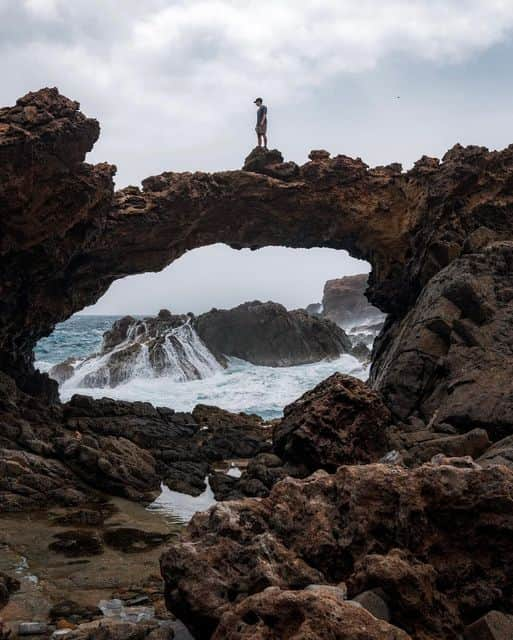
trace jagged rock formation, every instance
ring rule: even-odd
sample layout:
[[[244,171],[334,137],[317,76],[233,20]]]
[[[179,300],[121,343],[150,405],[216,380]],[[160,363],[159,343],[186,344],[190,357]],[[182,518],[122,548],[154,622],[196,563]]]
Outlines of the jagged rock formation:
[[[351,344],[344,331],[329,321],[312,317],[302,310],[287,311],[283,305],[271,302],[263,303],[255,301],[245,303],[231,310],[212,310],[195,319],[194,326],[203,341],[213,353],[240,358],[257,365],[278,366],[287,366],[317,362],[326,358],[337,358],[340,354],[351,351]]]
[[[513,416],[513,354],[511,347],[513,334],[513,289],[511,285],[513,273],[513,242],[495,242],[479,249],[473,248],[434,276],[424,289],[415,306],[402,321],[387,325],[388,329],[377,341],[371,378],[373,385],[381,390],[393,412],[402,419],[417,412],[424,420],[450,424],[460,431],[467,431],[470,425],[486,428],[493,440],[512,434]]]
[[[378,394],[372,391],[361,381],[346,375],[334,374],[285,408],[283,419],[275,421],[272,436],[273,443],[272,452],[260,454],[251,460],[238,479],[224,474],[211,474],[210,483],[215,495],[218,500],[236,499],[246,496],[265,497],[276,483],[288,476],[303,478],[319,468],[333,473],[340,464],[362,464],[378,461],[393,445],[391,437],[395,433],[391,426],[391,416]]]
[[[345,602],[328,588],[319,585],[316,589],[293,591],[270,587],[263,592],[247,598],[223,616],[212,640],[270,640],[278,637],[290,640],[325,640],[330,637],[336,640],[410,640],[410,636],[403,631],[375,617],[362,608],[357,607],[355,601]]]
[[[508,539],[513,520],[511,505],[513,474],[505,468],[478,469],[458,468],[449,464],[425,465],[410,471],[386,464],[342,466],[333,476],[320,471],[305,480],[286,479],[276,485],[268,498],[225,503],[194,517],[180,543],[174,545],[161,560],[167,587],[167,598],[171,609],[181,616],[199,638],[209,638],[225,614],[229,620],[250,609],[257,592],[265,602],[266,587],[300,590],[311,584],[337,585],[344,580],[350,598],[379,585],[390,609],[392,623],[419,640],[456,639],[466,625],[491,608],[513,612],[508,576],[513,568],[513,551]]]
[[[95,400],[85,396],[76,396],[67,404],[50,406],[21,392],[7,375],[0,374],[0,502],[2,512],[41,508],[55,504],[74,505],[93,499],[97,490],[139,501],[149,502],[158,495],[162,480],[171,488],[194,495],[200,494],[206,487],[205,480],[215,461],[231,458],[255,456],[270,450],[269,435],[261,420],[250,416],[234,415],[216,408],[198,407],[192,415],[141,403],[117,402],[109,399]]]
[[[296,401],[284,409],[284,417],[274,429],[274,452],[288,462],[305,465],[310,472],[320,469],[335,471],[340,464],[357,462],[364,463],[378,460],[388,449],[386,428],[390,425],[390,413],[377,394],[373,392],[362,382],[354,378],[340,374],[334,374]]]
[[[72,367],[71,384],[82,388],[115,387],[135,377],[156,377],[166,375],[180,382],[205,378],[221,370],[226,364],[226,359],[220,354],[216,357],[201,340],[194,328],[194,319],[192,315],[173,315],[169,310],[161,310],[157,316],[137,320],[130,316],[126,316],[114,322],[112,327],[104,333],[101,351],[75,363]],[[66,363],[61,363],[50,370],[50,375],[57,380],[67,374]]]
[[[381,321],[384,315],[377,308],[370,304],[365,297],[368,281],[368,274],[358,274],[326,281],[324,288],[322,302],[322,315],[336,323],[345,327],[354,325]]]
[[[513,147],[497,153],[476,147],[455,147],[440,161],[423,157],[410,172],[402,173],[398,165],[369,169],[362,161],[318,152],[292,176],[273,177],[251,171],[233,171],[214,174],[167,173],[144,180],[142,190],[131,186],[113,195],[111,165],[86,166],[80,162],[98,135],[98,124],[79,113],[78,105],[58,95],[57,90],[43,90],[20,100],[16,106],[0,112],[2,173],[0,200],[3,206],[1,264],[3,276],[3,299],[0,320],[0,364],[29,392],[46,386],[31,373],[32,349],[38,338],[49,333],[56,322],[96,300],[114,279],[131,273],[161,269],[187,250],[215,242],[224,242],[234,247],[258,247],[273,244],[297,247],[324,246],[349,250],[354,256],[371,261],[369,301],[391,316],[373,362],[372,382],[395,402],[394,368],[387,366],[406,330],[407,317],[424,285],[456,259],[470,266],[492,241],[509,241],[512,193],[509,187],[513,163]],[[423,399],[427,389],[402,384],[399,414],[420,410],[425,421],[431,419],[431,404]],[[429,384],[434,387],[455,382],[442,366]],[[277,163],[274,154],[259,159],[258,170]],[[508,277],[507,245],[502,247],[504,278]],[[471,393],[466,400],[478,410],[481,404]],[[421,352],[423,363],[434,358]]]
[[[94,287],[80,273],[87,269],[85,255],[105,226],[112,203],[114,166],[106,164],[93,166],[83,163],[85,154],[91,150],[99,135],[98,121],[85,117],[79,110],[79,104],[60,95],[56,89],[45,89],[22,97],[13,108],[0,109],[0,206],[2,213],[0,224],[0,271],[2,275],[2,299],[0,315],[0,369],[12,375],[27,391],[51,394],[53,385],[46,385],[32,370],[32,350],[38,338],[48,334],[55,323],[68,317],[71,309],[77,309],[87,304]],[[83,286],[76,286],[80,279]]]
[[[456,145],[440,160],[424,157],[407,173],[398,165],[370,168],[361,161],[316,150],[303,166],[283,162],[279,152],[254,151],[246,161],[245,170],[214,173],[163,173],[114,194],[111,164],[91,166],[82,162],[98,136],[99,125],[79,112],[78,105],[49,88],[20,98],[16,106],[0,110],[0,271],[0,486],[2,510],[90,501],[95,489],[147,501],[163,479],[179,489],[200,492],[213,460],[244,454],[254,458],[253,479],[262,481],[241,493],[270,496],[225,504],[194,519],[184,537],[162,560],[170,607],[205,639],[230,620],[257,627],[264,638],[272,622],[281,625],[295,606],[304,609],[304,636],[322,613],[335,606],[325,590],[312,598],[301,593],[307,585],[346,581],[350,597],[380,587],[391,613],[391,624],[417,640],[455,640],[466,626],[493,609],[512,614],[511,500],[513,481],[510,469],[496,464],[511,460],[512,406],[513,146],[498,152]],[[195,417],[140,404],[76,398],[66,406],[57,404],[56,385],[33,371],[33,345],[60,321],[99,298],[117,277],[163,268],[187,250],[221,241],[235,248],[275,245],[345,249],[372,264],[367,299],[389,316],[373,352],[371,405],[386,406],[386,443],[381,442],[380,409],[374,431],[347,415],[346,396],[325,392],[330,407],[311,402],[312,416],[337,418],[316,432],[306,416],[296,415],[280,456],[271,451],[269,428],[243,416],[220,419],[216,410],[212,426],[203,431]],[[384,459],[397,465],[367,464],[358,457],[369,433],[376,437],[372,457],[393,445]],[[292,472],[302,476],[319,463],[332,471],[338,463],[324,452],[344,456],[334,475],[323,471],[305,479],[279,479]],[[345,432],[342,447],[326,447],[325,434],[335,442]],[[269,585],[282,589],[273,602],[264,590]],[[346,620],[365,625],[367,618],[355,615]],[[479,455],[480,463],[456,456]],[[369,635],[378,633],[375,622],[369,623]],[[381,633],[405,634],[387,626]],[[433,463],[415,467],[434,454]]]

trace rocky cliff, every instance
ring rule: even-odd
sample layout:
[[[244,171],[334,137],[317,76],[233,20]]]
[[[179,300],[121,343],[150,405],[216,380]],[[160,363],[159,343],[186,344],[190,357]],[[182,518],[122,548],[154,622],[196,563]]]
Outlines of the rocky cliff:
[[[223,491],[236,497],[262,495],[262,500],[242,499],[194,518],[186,534],[162,560],[169,606],[186,620],[197,636],[323,638],[326,611],[345,638],[375,637],[428,640],[484,637],[498,615],[505,630],[513,612],[511,585],[512,442],[513,298],[513,146],[501,151],[455,145],[441,160],[424,157],[405,173],[399,165],[370,168],[360,160],[316,150],[302,167],[283,160],[279,152],[252,151],[243,170],[215,173],[163,173],[114,194],[111,165],[90,166],[83,161],[99,134],[99,124],[80,113],[78,105],[51,88],[22,97],[15,106],[0,110],[1,299],[0,308],[0,489],[2,509],[22,509],[59,503],[78,504],[100,490],[140,500],[149,499],[163,479],[173,486],[201,492],[213,459],[241,456],[252,459],[245,477]],[[61,320],[97,299],[117,277],[163,268],[187,250],[216,242],[255,249],[268,245],[342,248],[371,264],[367,299],[389,316],[373,351],[371,387],[335,376],[291,406],[273,432],[253,418],[201,409],[191,416],[139,403],[120,403],[77,397],[64,407],[57,402],[56,385],[33,371],[33,345]],[[363,603],[374,615],[357,611]]]
[[[369,303],[365,296],[368,283],[368,274],[357,274],[327,281],[324,287],[322,302],[322,315],[336,323],[344,327],[373,322],[377,322],[383,320],[383,314],[375,307]]]

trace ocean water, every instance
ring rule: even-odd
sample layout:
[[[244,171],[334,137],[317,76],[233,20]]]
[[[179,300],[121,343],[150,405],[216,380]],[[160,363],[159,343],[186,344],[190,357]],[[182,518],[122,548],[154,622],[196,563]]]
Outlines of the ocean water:
[[[260,415],[266,419],[280,417],[285,406],[334,372],[347,373],[363,379],[367,379],[368,369],[352,356],[345,354],[335,360],[318,362],[313,364],[279,368],[258,366],[236,359],[230,359],[228,368],[203,379],[181,382],[166,376],[156,377],[141,375],[113,388],[82,388],[77,385],[75,377],[60,386],[61,400],[66,401],[75,393],[133,401],[147,401],[158,406],[167,406],[179,411],[191,411],[197,403],[215,405],[234,412],[243,411]],[[55,364],[71,357],[82,359],[100,350],[103,334],[119,316],[83,316],[77,315],[58,325],[52,335],[40,341],[35,349],[36,365],[40,370],[47,371]]]

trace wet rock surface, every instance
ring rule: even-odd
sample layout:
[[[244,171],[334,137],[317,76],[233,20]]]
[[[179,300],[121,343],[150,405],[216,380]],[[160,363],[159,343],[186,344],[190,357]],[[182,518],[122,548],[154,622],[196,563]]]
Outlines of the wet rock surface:
[[[255,301],[242,304],[230,310],[212,310],[196,318],[194,325],[201,338],[213,353],[236,357],[257,365],[276,366],[289,366],[317,362],[326,358],[334,358],[351,350],[351,344],[344,331],[330,322],[319,318],[313,317],[302,310],[287,311],[283,305],[272,302],[263,303]]]
[[[202,406],[197,407],[194,415],[154,407],[148,403],[120,402],[108,399],[97,400],[84,396],[74,396],[68,404],[51,406],[20,391],[10,378],[0,373],[0,385],[5,393],[0,400],[0,423],[3,429],[0,435],[0,491],[2,511],[17,511],[57,504],[69,506],[84,504],[101,491],[139,501],[150,502],[159,494],[161,481],[180,491],[197,496],[206,488],[205,480],[214,462],[228,458],[250,457],[271,450],[270,431],[259,418]]]

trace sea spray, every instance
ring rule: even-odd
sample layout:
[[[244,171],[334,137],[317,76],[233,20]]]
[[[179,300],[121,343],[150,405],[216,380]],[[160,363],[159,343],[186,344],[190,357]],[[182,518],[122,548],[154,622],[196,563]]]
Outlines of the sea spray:
[[[77,385],[83,375],[98,366],[98,356],[85,362],[86,356],[92,352],[101,350],[103,334],[119,317],[77,315],[58,325],[52,335],[40,341],[36,350],[36,366],[46,372],[51,366],[72,356],[84,361],[81,376],[76,375],[60,387],[61,400],[68,401],[74,393],[86,394],[96,398],[109,397],[120,400],[149,402],[156,406],[165,406],[180,411],[191,411],[197,403],[214,405],[235,412],[243,411],[260,415],[266,419],[281,417],[284,407],[333,373],[338,371],[364,379],[368,377],[368,368],[351,355],[345,354],[336,359],[304,365],[278,368],[254,365],[235,358],[228,359],[227,367],[206,378],[177,382],[166,375],[147,378],[135,377],[114,388],[94,387],[86,389]]]
[[[148,379],[165,376],[176,383],[208,377],[222,370],[222,365],[201,341],[189,319],[180,326],[171,328],[156,337],[151,334],[145,322],[137,321],[128,329],[126,339],[115,346],[108,352],[92,356],[76,363],[73,376],[65,383],[65,387],[82,388],[94,388],[115,387],[135,378]]]

